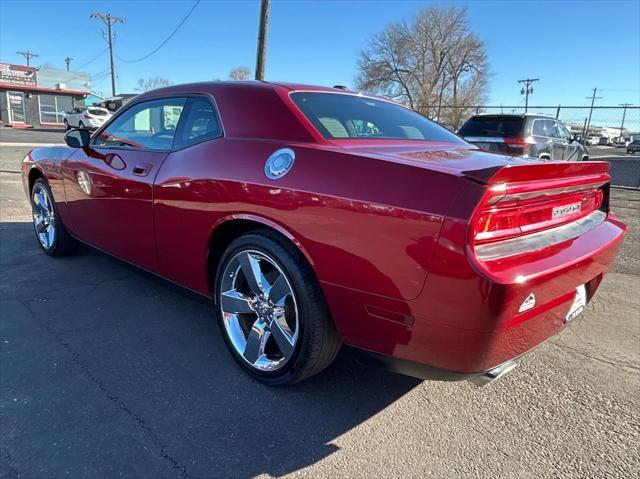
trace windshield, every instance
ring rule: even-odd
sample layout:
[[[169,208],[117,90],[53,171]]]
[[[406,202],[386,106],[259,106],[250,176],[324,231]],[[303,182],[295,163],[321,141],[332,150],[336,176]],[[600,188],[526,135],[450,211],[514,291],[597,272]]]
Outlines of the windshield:
[[[90,109],[89,108],[88,113],[97,116],[105,116],[109,114],[107,110],[97,109]]]
[[[495,116],[485,116],[483,117],[474,117],[468,120],[460,129],[458,133],[462,136],[490,136],[515,137],[521,134],[523,125],[523,117]]]
[[[390,102],[356,95],[313,92],[296,92],[291,94],[291,98],[308,119],[326,139],[395,139],[440,141],[464,144],[464,142],[454,134],[417,113]]]

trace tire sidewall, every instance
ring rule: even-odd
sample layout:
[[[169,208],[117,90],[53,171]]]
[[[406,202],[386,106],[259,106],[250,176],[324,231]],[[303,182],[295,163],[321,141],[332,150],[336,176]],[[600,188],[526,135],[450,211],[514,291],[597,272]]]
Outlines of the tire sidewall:
[[[309,328],[310,304],[313,300],[308,289],[314,286],[305,284],[301,274],[299,262],[277,241],[268,236],[257,233],[250,233],[233,241],[223,255],[217,269],[214,281],[214,305],[219,326],[227,346],[235,361],[253,377],[268,385],[280,385],[294,382],[298,372],[302,369],[304,361],[304,354],[309,348],[310,333]],[[231,343],[225,327],[219,299],[222,279],[222,274],[230,260],[243,250],[256,250],[269,256],[287,276],[290,284],[295,295],[298,312],[298,338],[292,356],[282,368],[272,372],[262,371],[252,367],[244,360]]]

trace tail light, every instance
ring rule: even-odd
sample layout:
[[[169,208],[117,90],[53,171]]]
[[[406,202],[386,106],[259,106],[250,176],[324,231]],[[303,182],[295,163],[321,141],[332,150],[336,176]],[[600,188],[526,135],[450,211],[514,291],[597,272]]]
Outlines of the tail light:
[[[524,148],[534,143],[530,138],[520,137],[506,137],[502,139],[506,145],[510,147],[520,148]]]
[[[87,114],[85,114],[83,115],[85,119],[91,119],[91,116]]]
[[[472,240],[474,244],[488,243],[521,236],[551,228],[576,221],[600,209],[603,203],[603,192],[598,185],[590,185],[564,189],[555,192],[550,190],[520,194],[508,194],[504,188],[499,185],[488,192],[482,204],[477,210],[472,228]]]

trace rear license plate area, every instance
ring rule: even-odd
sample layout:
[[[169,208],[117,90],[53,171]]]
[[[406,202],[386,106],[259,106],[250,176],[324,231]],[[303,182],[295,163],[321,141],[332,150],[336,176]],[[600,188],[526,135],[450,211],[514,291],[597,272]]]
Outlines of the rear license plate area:
[[[565,318],[565,323],[569,323],[575,319],[582,314],[587,303],[587,296],[586,287],[584,284],[576,288],[576,294],[568,313]]]

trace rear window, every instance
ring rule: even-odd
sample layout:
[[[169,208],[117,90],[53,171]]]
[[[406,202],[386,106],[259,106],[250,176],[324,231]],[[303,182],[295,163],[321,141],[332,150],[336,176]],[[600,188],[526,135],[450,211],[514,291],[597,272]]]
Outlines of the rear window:
[[[462,136],[488,136],[515,137],[521,134],[523,127],[523,118],[519,117],[497,116],[485,116],[483,117],[474,117],[467,121],[460,129],[458,133]]]
[[[105,116],[109,113],[108,112],[103,110],[97,109],[90,109],[89,108],[88,113],[96,116]]]
[[[464,143],[456,135],[419,114],[393,103],[356,95],[333,93],[307,92],[296,92],[291,94],[291,98],[308,119],[326,139],[394,139],[439,141],[457,143]]]

